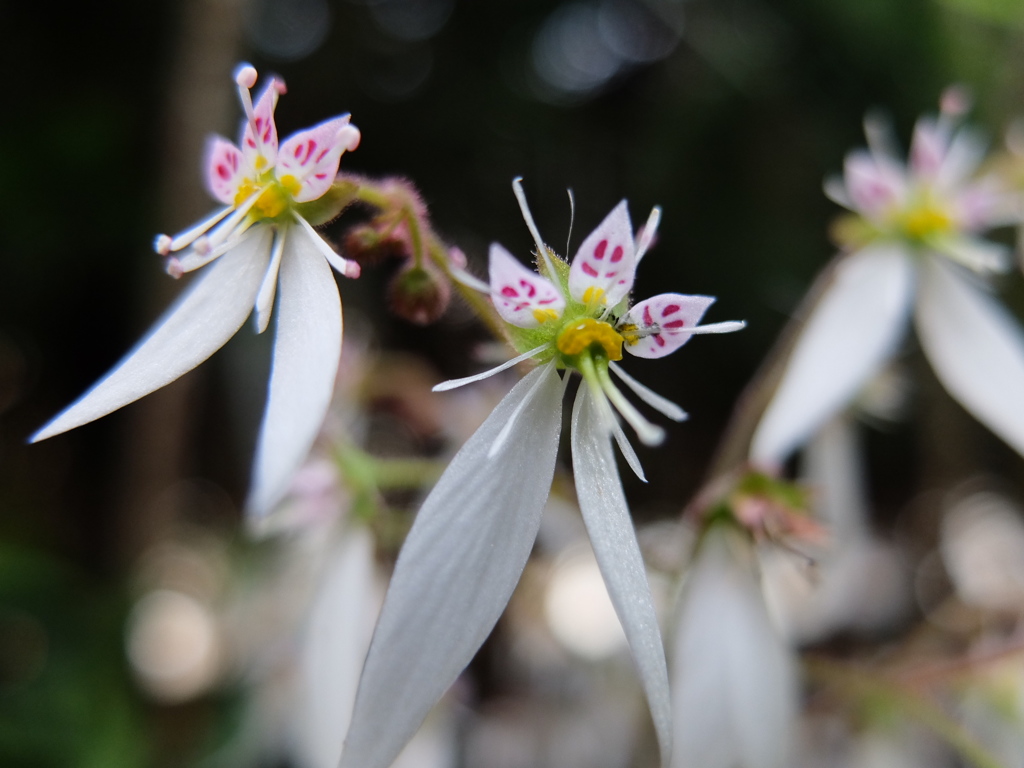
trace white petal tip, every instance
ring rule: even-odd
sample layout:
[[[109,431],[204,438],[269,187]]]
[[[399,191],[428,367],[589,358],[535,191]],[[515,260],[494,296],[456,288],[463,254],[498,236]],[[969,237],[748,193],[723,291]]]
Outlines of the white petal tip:
[[[338,143],[348,151],[353,151],[359,146],[361,139],[361,133],[357,127],[347,124],[338,131],[337,139]]]
[[[159,234],[154,240],[154,249],[160,256],[166,256],[170,253],[172,241],[171,237],[165,234]]]
[[[240,64],[235,72],[235,81],[238,86],[243,88],[250,89],[255,85],[258,75],[257,70],[251,65],[247,63]]]
[[[664,441],[666,436],[665,431],[661,428],[655,425],[647,425],[646,427],[637,430],[637,434],[642,443],[645,445],[653,447],[661,445]]]

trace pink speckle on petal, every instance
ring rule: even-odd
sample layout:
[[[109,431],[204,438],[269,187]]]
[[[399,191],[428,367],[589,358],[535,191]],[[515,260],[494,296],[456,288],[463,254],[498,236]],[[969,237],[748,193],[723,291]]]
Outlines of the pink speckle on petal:
[[[680,320],[676,320],[666,323],[664,323],[662,327],[667,328],[679,328],[684,326],[685,324],[684,320],[678,319]]]
[[[321,162],[326,155],[327,155],[330,150],[329,147],[322,150],[315,160],[315,164]]]
[[[223,180],[227,181],[231,177],[231,173],[229,169],[223,164],[219,164],[216,169],[217,173]]]
[[[650,310],[650,306],[644,306],[643,318],[645,325],[653,325],[654,323]]]
[[[601,240],[595,248],[594,251],[594,258],[598,260],[603,260],[608,244],[608,240]]]
[[[533,298],[536,294],[536,289],[532,284],[525,280],[520,280],[520,285],[524,288],[526,292],[528,297]]]
[[[552,297],[550,298],[542,299],[538,300],[538,304],[542,305],[554,303],[556,299]]]
[[[663,309],[661,314],[663,318],[669,315],[679,311],[681,308],[679,305],[673,304],[667,306]]]
[[[615,277],[618,273],[618,271],[609,271],[605,273],[605,277],[607,278],[611,278]]]
[[[515,288],[510,286],[506,286],[501,289],[501,294],[506,297],[511,298],[515,298],[519,295]]]
[[[615,263],[620,261],[623,257],[624,253],[623,247],[621,245],[617,245],[614,250],[611,257],[611,262]]]
[[[662,337],[660,334],[657,334],[652,337],[659,347],[663,347],[666,345],[666,341]]]
[[[589,276],[594,277],[598,276],[597,270],[593,268],[589,263],[584,262],[582,266],[583,272]]]

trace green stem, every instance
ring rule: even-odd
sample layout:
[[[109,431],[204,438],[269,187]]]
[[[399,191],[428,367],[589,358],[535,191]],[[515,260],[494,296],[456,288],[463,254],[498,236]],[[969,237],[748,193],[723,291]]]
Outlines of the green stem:
[[[855,670],[845,668],[838,664],[819,658],[806,660],[805,667],[809,674],[844,697],[860,702],[872,698],[892,701],[903,712],[931,730],[957,751],[964,759],[978,768],[1007,768],[983,747],[959,724],[937,706],[919,694],[909,691],[882,677],[868,673],[861,669]]]

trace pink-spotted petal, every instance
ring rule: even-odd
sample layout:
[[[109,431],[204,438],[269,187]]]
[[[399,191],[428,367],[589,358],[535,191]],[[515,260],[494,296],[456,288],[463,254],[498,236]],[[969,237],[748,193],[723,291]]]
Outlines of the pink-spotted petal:
[[[272,78],[264,88],[253,107],[253,123],[247,121],[242,132],[241,148],[246,158],[252,166],[259,170],[275,165],[278,152],[278,136],[274,116],[274,112],[279,94],[285,91],[284,82],[276,78]],[[252,128],[255,123],[255,134]]]
[[[633,306],[620,323],[620,327],[634,325],[642,336],[633,344],[627,342],[625,349],[633,355],[646,358],[660,358],[672,353],[687,342],[693,334],[690,329],[694,328],[715,299],[708,296],[669,293],[657,295]]]
[[[557,289],[550,281],[527,268],[499,244],[493,243],[489,253],[489,277],[494,308],[506,322],[521,328],[536,328],[546,320],[560,318],[566,302]]]
[[[343,152],[355,148],[359,141],[359,130],[349,124],[349,115],[344,115],[292,135],[281,144],[277,165],[277,178],[284,181],[286,176],[291,176],[300,184],[300,190],[293,195],[296,202],[306,202],[317,199],[329,190],[335,178]]]
[[[587,302],[602,299],[605,306],[613,307],[627,296],[633,285],[636,267],[633,232],[626,201],[624,199],[583,242],[573,260],[569,277],[569,290],[574,300]]]
[[[241,182],[245,177],[249,167],[243,154],[233,143],[219,136],[214,136],[208,141],[205,160],[207,189],[214,198],[225,204],[233,205]]]

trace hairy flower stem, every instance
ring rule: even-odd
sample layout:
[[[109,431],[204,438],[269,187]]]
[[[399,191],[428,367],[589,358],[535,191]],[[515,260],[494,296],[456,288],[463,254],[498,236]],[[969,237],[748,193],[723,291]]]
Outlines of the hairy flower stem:
[[[425,217],[420,215],[410,193],[386,188],[382,185],[363,178],[358,185],[355,195],[356,200],[388,213],[396,213],[395,226],[403,222],[408,229],[414,263],[418,267],[422,266],[426,258],[441,271],[471,309],[497,339],[507,342],[508,338],[503,326],[487,298],[460,282],[454,275],[447,248],[434,231]]]

